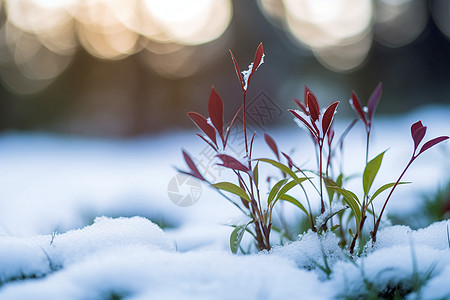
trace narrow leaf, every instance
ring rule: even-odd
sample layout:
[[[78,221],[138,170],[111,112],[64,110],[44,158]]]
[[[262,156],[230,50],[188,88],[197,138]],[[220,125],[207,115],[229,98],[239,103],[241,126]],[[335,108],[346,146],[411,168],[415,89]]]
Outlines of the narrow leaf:
[[[206,143],[216,151],[217,151],[217,147],[214,145],[203,136],[199,134],[195,134],[199,137]]]
[[[360,203],[358,198],[357,197],[354,193],[350,191],[336,186],[330,185],[327,184],[329,189],[333,189],[338,193],[343,196],[344,202],[349,205],[350,209],[353,211],[356,221],[357,224],[359,224],[361,219]]]
[[[282,197],[284,195],[290,190],[294,187],[298,185],[298,183],[294,180],[293,180],[284,185],[279,191],[275,199],[276,201]],[[304,181],[308,179],[309,178],[300,178],[300,180]]]
[[[355,92],[352,92],[352,96],[350,100],[350,102],[351,106],[356,113],[363,122],[367,125],[367,121],[363,110],[362,109],[358,98]]]
[[[205,181],[205,179],[200,173],[195,164],[189,155],[183,149],[182,152],[184,159],[188,166],[191,171],[189,174],[203,181]]]
[[[306,100],[306,104],[310,113],[310,115],[314,123],[317,119],[318,120],[320,113],[320,108],[316,98],[314,94],[310,91],[307,93]]]
[[[261,63],[264,54],[262,42],[258,45],[258,46],[256,51],[254,60],[251,73],[250,77],[256,71],[262,62]]]
[[[298,114],[295,110],[289,109],[288,111],[290,112],[297,118],[310,130],[313,135],[317,138],[319,133],[318,132],[318,131],[313,128],[303,117]]]
[[[244,84],[241,73],[239,69],[239,67],[235,58],[231,50],[229,50],[230,53],[232,58],[235,70],[240,84],[242,88],[243,90],[244,88]]]
[[[293,98],[293,100],[296,104],[303,112],[304,113],[307,115],[310,113],[307,110],[305,105],[299,100],[295,98]]]
[[[194,112],[188,112],[187,114],[190,119],[195,123],[198,128],[208,136],[212,143],[214,143],[217,147],[216,138],[216,133],[214,129],[201,114]]]
[[[270,148],[276,156],[279,161],[280,159],[278,148],[276,143],[272,137],[266,133],[264,133],[264,138],[266,143]]]
[[[395,184],[395,182],[391,183],[389,183],[384,185],[377,189],[377,190],[371,197],[369,202],[368,203],[369,206],[373,200],[381,193],[387,189],[388,189],[394,186]],[[399,182],[398,185],[404,184],[408,184],[412,182]]]
[[[327,108],[323,115],[322,124],[323,134],[325,135],[328,131],[330,127],[334,117],[339,102],[334,102]]]
[[[252,136],[250,143],[249,156],[249,158],[250,160],[253,152],[253,145],[256,134],[256,131],[255,131]]]
[[[363,177],[362,179],[364,194],[368,195],[369,191],[378,172],[382,162],[385,151],[384,151],[373,159],[367,163],[363,173]]]
[[[305,207],[297,200],[293,197],[285,194],[286,195],[281,196],[280,199],[281,200],[287,201],[293,204],[298,207],[308,216],[309,216],[309,214]]]
[[[258,186],[259,178],[259,161],[258,161],[255,166],[253,170],[253,176],[256,186]]]
[[[447,136],[442,136],[433,139],[425,143],[422,147],[418,155],[422,153],[435,145],[439,143],[448,139],[450,138]]]
[[[427,127],[424,126],[419,128],[414,132],[413,138],[414,144],[414,150],[416,150],[420,143],[423,139],[426,133]]]
[[[247,224],[243,224],[245,225],[236,226],[234,230],[232,232],[230,236],[230,248],[232,253],[235,254],[236,254],[238,250],[247,226],[249,225]]]
[[[209,117],[210,117],[212,123],[223,140],[223,102],[220,96],[212,86],[209,99],[208,106]]]
[[[221,159],[223,163],[218,165],[235,170],[239,171],[248,172],[250,171],[248,167],[245,166],[240,162],[236,159],[228,155],[224,154],[218,154],[217,157]]]
[[[374,90],[369,98],[368,103],[368,112],[369,122],[371,122],[375,113],[375,111],[381,98],[382,94],[382,83],[380,82]]]
[[[293,171],[288,167],[281,163],[274,160],[268,159],[259,159],[257,160],[262,161],[270,164],[277,168],[283,172],[287,174],[292,178],[300,185],[301,185],[303,181],[307,179],[308,178],[300,178],[296,175],[294,171]]]
[[[221,182],[213,184],[212,185],[212,186],[218,189],[226,191],[234,194],[250,202],[250,198],[244,190],[238,186],[232,183],[228,182]]]
[[[414,138],[414,133],[419,129],[423,127],[424,127],[420,120],[415,123],[411,125],[411,137]]]
[[[267,201],[268,205],[269,204],[274,200],[276,195],[281,188],[287,181],[287,179],[283,179],[279,181],[278,181],[271,189],[268,196]]]

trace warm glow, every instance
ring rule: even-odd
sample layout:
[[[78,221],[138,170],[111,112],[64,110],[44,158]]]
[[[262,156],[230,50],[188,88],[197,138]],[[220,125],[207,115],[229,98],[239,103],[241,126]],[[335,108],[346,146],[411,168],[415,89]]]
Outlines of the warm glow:
[[[202,44],[215,39],[221,35],[228,26],[232,14],[230,1],[226,0],[195,0],[191,1],[179,0],[145,0],[145,5],[156,24],[169,39],[173,42],[189,45]]]
[[[337,0],[333,1],[323,0],[284,0],[288,28],[293,36],[303,43],[311,47],[322,47],[333,46],[359,36],[369,28],[372,18],[372,4],[370,0]]]
[[[45,88],[69,66],[75,52],[80,45],[92,55],[101,59],[114,60],[122,59],[145,49],[151,50],[149,55],[142,55],[156,61],[147,64],[164,76],[173,77],[187,76],[198,70],[195,66],[202,65],[199,60],[207,61],[211,55],[194,56],[197,61],[192,61],[195,48],[190,47],[206,44],[220,37],[229,25],[232,15],[232,5],[230,0],[45,0],[0,0],[0,7],[5,10],[7,19],[0,29],[0,48],[7,50],[0,53],[0,74],[6,86],[15,92],[25,94],[37,92]]]

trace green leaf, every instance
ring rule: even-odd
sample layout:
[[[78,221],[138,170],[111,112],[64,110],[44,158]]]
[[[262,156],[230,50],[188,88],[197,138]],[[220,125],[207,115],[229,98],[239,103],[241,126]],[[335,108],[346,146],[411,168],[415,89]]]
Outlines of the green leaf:
[[[352,238],[354,238],[353,232],[352,231],[350,227],[349,229],[349,233]]]
[[[287,179],[283,179],[279,181],[272,187],[272,188],[269,193],[269,194],[267,201],[269,205],[275,197],[278,192],[285,183],[286,183]]]
[[[297,200],[293,197],[285,194],[280,197],[280,200],[284,200],[289,202],[300,208],[308,217],[309,215],[309,214],[305,207]]]
[[[389,183],[382,186],[372,195],[369,202],[368,201],[368,205],[381,193],[387,189],[394,186],[395,184],[395,182],[391,183]],[[399,182],[398,185],[404,184],[408,184],[412,182]]]
[[[290,190],[294,187],[298,185],[298,183],[297,182],[293,180],[284,185],[280,190],[275,200],[277,201],[281,197],[284,195]],[[308,179],[306,178],[299,178],[299,180],[303,182],[304,181]]]
[[[228,182],[220,182],[212,185],[214,187],[221,190],[227,191],[236,195],[250,202],[251,201],[250,198],[244,190],[238,186],[232,183]]]
[[[359,200],[356,195],[352,192],[350,191],[336,186],[330,185],[326,182],[327,186],[335,191],[339,194],[343,196],[344,200],[345,203],[349,205],[350,208],[354,214],[356,220],[357,226],[360,224],[361,216],[361,212],[360,207],[361,205]]]
[[[300,186],[302,182],[308,179],[304,177],[300,178],[296,175],[294,171],[293,171],[287,166],[281,163],[271,159],[258,159],[258,161],[262,161],[270,164],[277,168],[283,172],[287,174],[292,178],[293,178]]]
[[[332,226],[330,230],[333,231],[334,231],[341,226],[338,224],[333,226]]]
[[[384,151],[373,159],[367,163],[363,173],[363,177],[362,179],[364,194],[368,195],[369,191],[378,172],[382,162],[385,151]]]
[[[253,176],[256,186],[258,186],[259,176],[259,162],[257,162],[253,170]]]
[[[233,254],[236,254],[239,248],[241,241],[246,230],[246,227],[251,223],[248,223],[243,225],[237,226],[235,228],[232,232],[230,236],[230,248]]]

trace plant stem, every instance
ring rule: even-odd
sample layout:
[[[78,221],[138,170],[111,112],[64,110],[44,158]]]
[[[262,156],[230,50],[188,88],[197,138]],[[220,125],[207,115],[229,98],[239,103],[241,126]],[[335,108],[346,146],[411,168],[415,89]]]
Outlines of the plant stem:
[[[369,154],[369,145],[370,133],[370,129],[367,130],[366,141],[366,153],[365,162],[367,166]]]
[[[249,156],[248,149],[247,133],[246,124],[246,90],[243,90],[243,124],[244,134],[245,146],[246,154],[247,158]]]
[[[319,177],[320,183],[319,181],[320,187],[319,185],[320,190],[321,206],[321,213],[324,213],[325,211],[325,207],[323,197],[323,185],[322,180],[323,182],[322,167],[322,151],[323,145],[319,140]]]
[[[409,167],[415,159],[417,157],[413,155],[411,159],[399,177],[395,184],[392,188],[389,194],[386,199],[381,211],[375,224],[374,230],[371,233],[371,235],[373,243],[377,242],[376,241],[376,236],[380,223],[383,213],[388,202],[395,189],[406,172]]]

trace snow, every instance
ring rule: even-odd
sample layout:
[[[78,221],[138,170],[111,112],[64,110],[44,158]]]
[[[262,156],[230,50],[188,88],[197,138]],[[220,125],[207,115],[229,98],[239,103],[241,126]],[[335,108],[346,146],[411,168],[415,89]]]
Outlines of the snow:
[[[248,86],[249,79],[251,74],[252,74],[252,71],[254,72],[255,71],[264,63],[264,58],[265,54],[263,53],[261,60],[259,64],[254,71],[253,70],[253,61],[248,67],[248,69],[241,72],[242,74],[242,78],[244,82],[244,90],[247,90]]]
[[[0,236],[0,266],[0,283],[23,276],[28,277],[33,276],[40,277],[54,270],[78,262],[86,257],[106,249],[135,245],[141,245],[149,248],[170,251],[175,251],[175,244],[163,232],[158,226],[145,219],[140,217],[111,219],[105,217],[95,218],[94,224],[81,229],[72,230],[62,234],[37,236],[30,238]]]
[[[297,241],[273,247],[272,251],[246,255],[231,255],[229,247],[230,224],[240,224],[246,221],[237,209],[203,184],[200,200],[191,207],[177,207],[167,196],[168,182],[177,174],[173,166],[184,168],[180,147],[188,148],[194,159],[201,159],[203,144],[189,131],[147,138],[124,140],[96,140],[40,134],[5,133],[0,136],[0,299],[108,299],[115,295],[128,299],[174,298],[179,299],[309,299],[366,298],[374,292],[378,295],[398,286],[411,292],[407,299],[450,299],[450,249],[448,231],[450,221],[437,222],[423,229],[413,230],[406,226],[385,226],[378,232],[376,244],[366,244],[364,255],[352,257],[338,246],[339,238],[331,231],[320,236],[310,231],[300,235]],[[374,184],[374,189],[389,181],[394,181],[410,158],[412,147],[409,126],[420,118],[428,129],[426,140],[448,133],[450,108],[433,108],[394,118],[379,118],[375,120],[370,158],[389,148]],[[420,210],[422,194],[431,192],[448,181],[450,143],[444,143],[419,157],[403,179],[414,183],[399,187],[387,207],[388,213],[408,214]],[[292,157],[303,167],[315,167],[315,160],[309,134],[292,126],[267,130],[275,138],[281,151],[288,152],[292,149],[293,133],[298,134],[299,145]],[[361,174],[364,128],[356,125],[344,146],[345,174]],[[254,157],[271,157],[271,153],[260,135],[256,137]],[[296,222],[303,213],[286,203],[282,208],[287,223]],[[359,196],[363,187],[358,179],[348,182]],[[345,129],[347,122],[341,121],[335,124],[337,135]],[[251,242],[251,237],[245,234],[242,243],[244,250]],[[374,206],[378,212],[383,198],[381,194]],[[319,202],[311,198],[311,207],[317,211]],[[416,289],[415,281],[425,279],[420,289]],[[271,242],[278,244],[278,236],[274,234]],[[261,165],[260,179],[266,175]],[[340,209],[337,202],[330,211]]]

